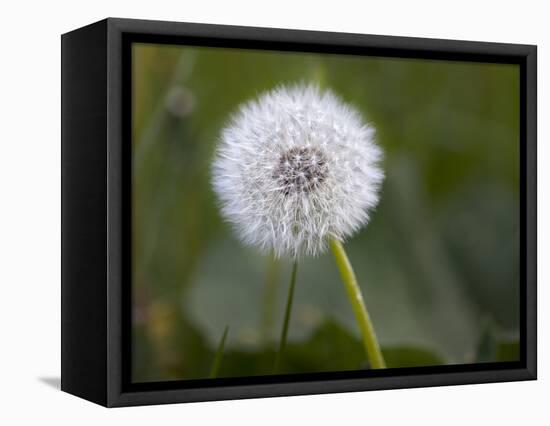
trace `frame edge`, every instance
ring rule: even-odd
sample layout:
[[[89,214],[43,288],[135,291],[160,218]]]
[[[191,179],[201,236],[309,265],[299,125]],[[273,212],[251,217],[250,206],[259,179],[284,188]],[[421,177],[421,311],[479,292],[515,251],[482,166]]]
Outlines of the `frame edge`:
[[[106,239],[105,180],[106,164],[105,157],[107,113],[106,84],[106,21],[104,20],[62,35],[61,116],[61,160],[62,168],[61,186],[62,200],[61,205],[61,390],[102,405],[106,404],[107,357],[106,342],[106,254],[105,245]]]

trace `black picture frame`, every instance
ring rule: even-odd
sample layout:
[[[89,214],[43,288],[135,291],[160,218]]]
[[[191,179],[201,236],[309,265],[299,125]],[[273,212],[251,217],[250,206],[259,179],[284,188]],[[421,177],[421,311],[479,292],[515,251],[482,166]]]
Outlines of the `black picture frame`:
[[[243,27],[109,18],[63,35],[62,42],[62,390],[108,407],[245,398],[496,382],[536,379],[536,214],[537,49],[531,45],[508,44]],[[132,384],[130,380],[131,262],[131,191],[130,98],[131,94],[130,47],[132,42],[142,42],[297,51],[520,64],[520,244],[520,362],[458,365],[225,379],[215,379]]]

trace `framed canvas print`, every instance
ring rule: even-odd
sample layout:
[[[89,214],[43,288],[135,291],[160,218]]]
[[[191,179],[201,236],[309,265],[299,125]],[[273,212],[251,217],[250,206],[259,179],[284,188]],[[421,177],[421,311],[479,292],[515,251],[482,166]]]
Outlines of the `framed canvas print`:
[[[536,46],[117,19],[108,19],[62,35],[62,390],[106,406],[118,406],[536,379]]]

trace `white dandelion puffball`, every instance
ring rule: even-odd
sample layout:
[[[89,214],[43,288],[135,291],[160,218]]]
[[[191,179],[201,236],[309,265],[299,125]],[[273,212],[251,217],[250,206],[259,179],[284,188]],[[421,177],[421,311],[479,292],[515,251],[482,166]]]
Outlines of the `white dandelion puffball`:
[[[221,211],[226,220],[233,224],[238,236],[245,244],[256,246],[263,252],[271,252],[278,257],[287,256],[296,258],[302,255],[316,255],[325,251],[329,237],[342,241],[349,237],[369,221],[369,212],[378,202],[378,192],[384,176],[379,164],[383,153],[374,140],[375,130],[363,121],[358,111],[346,104],[330,91],[322,91],[314,86],[297,85],[290,87],[280,87],[242,105],[222,133],[212,168],[214,189],[221,203]]]

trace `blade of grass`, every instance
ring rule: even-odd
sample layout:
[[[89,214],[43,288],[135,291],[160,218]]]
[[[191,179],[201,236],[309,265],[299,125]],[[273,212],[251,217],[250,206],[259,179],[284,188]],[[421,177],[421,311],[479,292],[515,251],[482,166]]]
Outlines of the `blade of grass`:
[[[292,307],[297,270],[297,260],[293,264],[289,289],[287,300],[283,325],[280,342],[279,349],[276,355],[274,366],[274,373],[277,373],[279,371],[281,359],[285,348],[288,333],[288,329]]]
[[[210,373],[210,378],[216,378],[220,367],[223,356],[225,344],[229,328],[230,327],[226,326],[223,334],[218,346]]]
[[[275,306],[277,298],[277,287],[279,276],[279,263],[272,253],[268,259],[266,277],[264,290],[263,303],[262,330],[262,338],[265,343],[269,342],[272,337],[273,325],[275,313]]]

